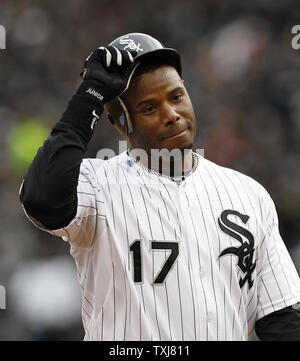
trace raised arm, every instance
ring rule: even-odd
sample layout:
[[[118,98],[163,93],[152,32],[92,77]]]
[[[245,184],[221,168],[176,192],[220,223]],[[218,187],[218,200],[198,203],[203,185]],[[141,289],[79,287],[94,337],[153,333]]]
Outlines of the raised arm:
[[[103,111],[103,105],[119,95],[126,89],[128,81],[136,66],[131,53],[127,51],[120,51],[113,47],[109,46],[99,48],[92,52],[86,60],[81,75],[83,79],[79,87],[70,100],[66,109],[61,118],[54,126],[49,136],[42,147],[38,151],[23,181],[20,192],[20,199],[28,215],[43,226],[50,230],[61,228],[67,225],[75,217],[77,206],[77,187],[80,165],[98,119]]]

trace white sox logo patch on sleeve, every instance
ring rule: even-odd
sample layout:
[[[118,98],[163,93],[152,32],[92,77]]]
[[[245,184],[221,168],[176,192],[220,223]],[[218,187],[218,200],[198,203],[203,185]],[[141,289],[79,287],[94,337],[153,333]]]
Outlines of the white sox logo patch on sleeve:
[[[239,281],[240,288],[242,288],[247,281],[250,289],[253,285],[252,274],[256,266],[256,262],[253,263],[254,249],[254,237],[247,229],[240,226],[235,223],[231,222],[228,218],[228,216],[233,215],[238,216],[245,225],[248,221],[249,217],[248,215],[244,215],[234,210],[224,210],[218,220],[218,224],[222,231],[242,244],[240,247],[229,247],[225,249],[220,253],[219,258],[226,255],[230,254],[234,255],[238,257],[238,261],[237,265],[243,273],[245,277],[241,277]],[[241,236],[247,239],[245,242]]]

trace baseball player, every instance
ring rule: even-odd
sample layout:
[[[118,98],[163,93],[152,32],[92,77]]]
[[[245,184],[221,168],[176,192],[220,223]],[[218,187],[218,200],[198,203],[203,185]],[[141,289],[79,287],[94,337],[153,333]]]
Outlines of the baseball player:
[[[256,181],[236,171],[219,166],[205,159],[192,150],[196,131],[196,120],[191,101],[182,79],[180,56],[174,49],[166,48],[157,40],[146,34],[132,33],[119,37],[107,46],[96,49],[86,60],[81,74],[83,81],[70,100],[66,110],[35,157],[21,186],[20,198],[27,216],[38,227],[69,242],[71,253],[76,263],[82,294],[82,317],[86,340],[196,341],[201,340],[248,340],[254,329],[261,340],[300,340],[300,314],[297,305],[300,300],[300,279],[278,231],[278,221],[275,206],[267,191]],[[129,144],[128,150],[108,159],[82,159],[99,118],[105,107],[110,120],[123,135],[127,136]]]

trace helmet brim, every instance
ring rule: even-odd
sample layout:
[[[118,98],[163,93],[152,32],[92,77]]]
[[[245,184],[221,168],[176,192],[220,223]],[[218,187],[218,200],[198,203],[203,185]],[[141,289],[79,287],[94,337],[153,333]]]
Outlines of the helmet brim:
[[[145,59],[152,57],[158,58],[162,60],[162,63],[165,62],[168,64],[173,65],[181,77],[182,76],[182,72],[181,63],[180,57],[176,50],[171,48],[163,48],[161,49],[157,49],[150,52],[139,54],[134,58],[135,61],[139,61],[140,62]]]

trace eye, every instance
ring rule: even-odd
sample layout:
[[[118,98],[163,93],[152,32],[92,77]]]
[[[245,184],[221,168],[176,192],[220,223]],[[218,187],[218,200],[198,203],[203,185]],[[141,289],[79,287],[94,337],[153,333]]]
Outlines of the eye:
[[[182,93],[177,93],[173,95],[172,99],[175,101],[180,101],[182,99],[183,95]]]
[[[142,109],[143,114],[150,114],[154,112],[155,111],[155,107],[153,105],[149,105]]]

